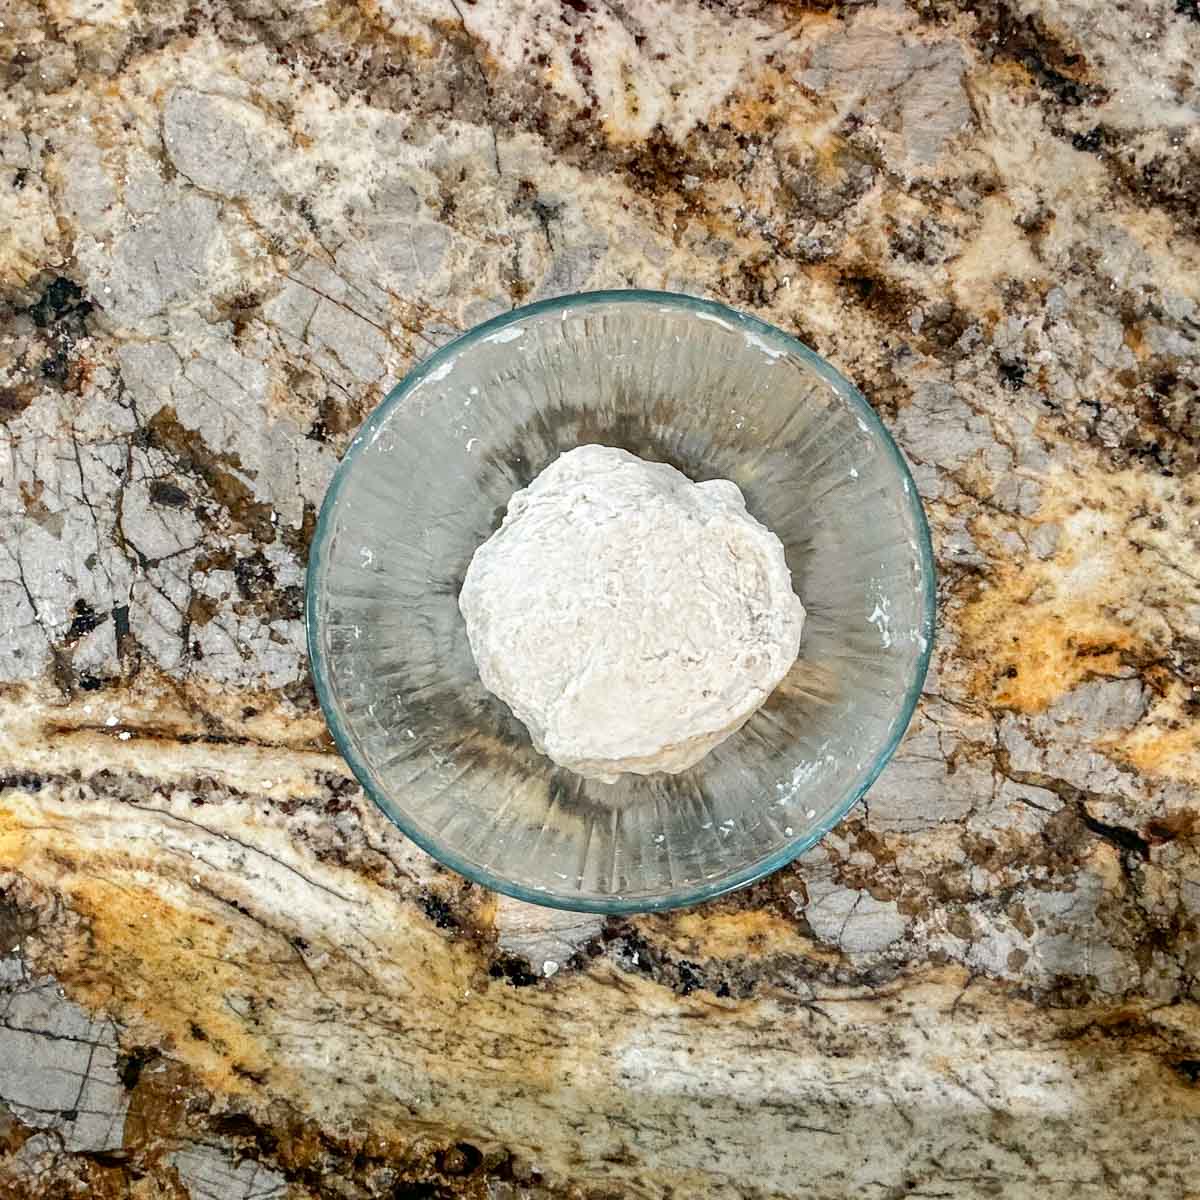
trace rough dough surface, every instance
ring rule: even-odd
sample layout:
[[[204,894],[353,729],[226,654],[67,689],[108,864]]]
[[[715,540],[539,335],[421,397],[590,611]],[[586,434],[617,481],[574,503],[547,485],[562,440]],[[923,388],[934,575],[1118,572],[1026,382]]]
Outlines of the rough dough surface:
[[[740,489],[728,479],[696,484],[669,465],[646,462],[623,450],[589,444],[564,454],[511,499],[502,526],[473,556],[460,595],[460,606],[482,681],[525,724],[536,747],[556,762],[590,778],[612,782],[622,773],[683,772],[744,723],[770,694],[797,658],[805,611],[796,597],[780,540],[747,512]]]

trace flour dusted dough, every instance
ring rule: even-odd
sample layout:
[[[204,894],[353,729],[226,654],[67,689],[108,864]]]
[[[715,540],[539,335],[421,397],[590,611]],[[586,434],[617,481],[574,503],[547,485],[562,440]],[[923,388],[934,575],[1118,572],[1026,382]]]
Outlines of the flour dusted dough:
[[[588,444],[564,454],[511,499],[502,526],[474,555],[458,598],[482,681],[526,726],[536,747],[556,762],[590,778],[613,782],[622,773],[682,772],[742,725],[780,682],[797,657],[805,611],[794,593],[780,540],[747,513],[739,487],[725,479],[696,484],[669,465],[646,462],[623,450]]]

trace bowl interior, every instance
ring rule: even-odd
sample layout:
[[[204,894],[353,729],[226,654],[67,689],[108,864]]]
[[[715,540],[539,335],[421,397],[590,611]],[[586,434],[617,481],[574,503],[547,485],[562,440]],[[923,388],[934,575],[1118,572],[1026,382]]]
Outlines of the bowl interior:
[[[776,329],[712,303],[662,293],[620,292],[545,302],[481,326],[422,363],[368,420],[339,468],[324,504],[310,559],[308,634],[318,692],[337,742],[370,795],[403,830],[449,866],[511,895],[570,908],[632,912],[693,902],[756,878],[813,844],[869,786],[904,731],[924,677],[932,634],[933,577],[928,535],[918,498],[900,454],[862,397],[824,361]],[[524,729],[479,680],[456,599],[471,555],[499,525],[509,499],[561,453],[585,442],[612,445],[674,466],[696,480],[731,478],[742,488],[749,510],[780,537],[807,617],[798,663],[761,710],[693,769],[679,775],[629,776],[612,785],[582,779],[535,752]]]

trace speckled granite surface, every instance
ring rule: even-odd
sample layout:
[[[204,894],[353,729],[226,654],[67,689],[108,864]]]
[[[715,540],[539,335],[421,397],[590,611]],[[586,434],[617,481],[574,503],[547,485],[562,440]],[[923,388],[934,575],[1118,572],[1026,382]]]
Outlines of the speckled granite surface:
[[[218,1200],[325,1197],[1157,1197],[1198,1196],[1200,832],[1200,14],[1193,0],[823,3],[426,0],[0,0],[0,1196]],[[375,814],[332,751],[306,673],[300,612],[306,547],[325,482],[356,425],[409,366],[460,329],[522,301],[566,291],[637,284],[710,294],[797,332],[863,388],[908,453],[931,516],[941,573],[940,647],[916,721],[893,766],[819,851],[750,890],[697,911],[605,923],[497,901],[430,863]]]

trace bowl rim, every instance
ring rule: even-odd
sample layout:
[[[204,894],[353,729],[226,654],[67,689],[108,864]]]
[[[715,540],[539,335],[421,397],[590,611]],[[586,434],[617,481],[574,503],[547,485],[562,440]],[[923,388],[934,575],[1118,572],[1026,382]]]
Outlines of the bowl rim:
[[[675,292],[633,288],[591,291],[549,298],[503,313],[467,330],[414,366],[363,422],[337,466],[327,488],[309,548],[305,606],[306,639],[315,690],[334,742],[368,797],[400,831],[434,859],[472,881],[512,898],[554,909],[616,915],[669,910],[696,905],[748,885],[780,869],[819,842],[867,792],[898,748],[918,704],[933,652],[936,621],[936,569],[928,521],[913,476],[901,449],[863,394],[833,366],[798,339],[767,322],[716,301]],[[489,334],[541,314],[625,303],[652,304],[720,318],[768,340],[800,359],[847,401],[892,459],[900,475],[914,527],[921,568],[922,610],[919,633],[924,642],[907,689],[885,740],[864,776],[820,821],[780,849],[716,879],[653,897],[574,898],[524,886],[462,860],[452,848],[416,828],[372,783],[371,774],[337,712],[332,681],[318,635],[316,583],[341,490],[372,435],[417,385],[457,354]]]

